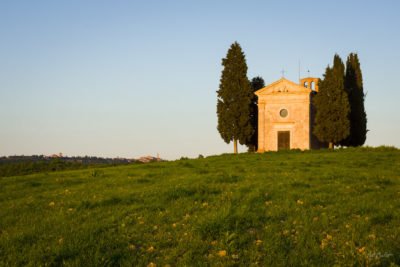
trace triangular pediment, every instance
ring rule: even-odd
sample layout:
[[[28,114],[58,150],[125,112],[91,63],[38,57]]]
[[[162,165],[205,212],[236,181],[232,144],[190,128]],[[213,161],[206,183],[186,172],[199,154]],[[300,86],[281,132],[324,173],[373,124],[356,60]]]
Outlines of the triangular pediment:
[[[254,93],[258,96],[274,94],[287,93],[291,94],[292,93],[296,94],[297,93],[310,93],[311,89],[302,86],[298,84],[284,78],[281,78],[281,79],[264,87]]]

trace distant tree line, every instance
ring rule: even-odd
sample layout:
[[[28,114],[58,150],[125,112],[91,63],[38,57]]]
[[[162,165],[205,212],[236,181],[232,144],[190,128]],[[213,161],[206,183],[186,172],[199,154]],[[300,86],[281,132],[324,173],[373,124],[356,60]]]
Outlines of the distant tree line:
[[[338,55],[334,56],[333,67],[327,66],[323,79],[319,83],[319,91],[313,98],[312,103],[316,110],[313,133],[320,141],[329,143],[330,149],[336,145],[347,146],[360,146],[365,143],[367,130],[367,119],[364,104],[365,95],[363,89],[362,73],[357,53],[352,53],[347,57],[346,68]],[[218,124],[217,128],[223,140],[227,143],[234,142],[234,153],[237,153],[237,144],[247,145],[249,151],[256,151],[258,139],[258,117],[257,98],[254,92],[266,86],[262,77],[254,77],[251,81],[247,77],[247,66],[244,52],[239,44],[235,42],[230,47],[225,58],[221,59],[223,68],[219,88],[217,92],[217,108]]]
[[[0,157],[0,177],[24,175],[42,172],[51,172],[65,170],[85,169],[91,167],[104,167],[121,165],[136,162],[135,160],[120,158],[111,158],[91,157],[87,156],[83,157],[49,157],[41,155],[35,155],[33,156],[18,156]]]

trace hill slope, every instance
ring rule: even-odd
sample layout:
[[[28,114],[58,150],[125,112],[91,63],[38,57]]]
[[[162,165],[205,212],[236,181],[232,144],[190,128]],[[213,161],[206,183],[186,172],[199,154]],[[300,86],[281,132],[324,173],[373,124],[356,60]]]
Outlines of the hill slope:
[[[210,265],[257,265],[263,266],[290,265],[381,265],[400,264],[400,150],[388,148],[363,148],[346,150],[230,155],[215,156],[203,159],[136,165],[25,176],[0,178],[0,265],[58,265],[62,264],[87,266],[110,265],[145,266],[154,262],[157,266]]]

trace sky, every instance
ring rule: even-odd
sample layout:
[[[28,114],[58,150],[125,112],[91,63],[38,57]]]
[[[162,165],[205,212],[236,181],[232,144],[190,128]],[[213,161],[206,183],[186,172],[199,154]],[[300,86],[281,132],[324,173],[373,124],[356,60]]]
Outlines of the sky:
[[[355,52],[359,55],[367,96],[365,102],[369,129],[366,145],[372,146],[387,145],[400,147],[400,90],[397,79],[400,75],[400,1],[339,0],[335,1],[252,1],[216,0],[188,1],[161,0],[133,1],[76,0],[60,1],[4,1],[0,2],[0,156],[15,155],[48,155],[60,152],[68,156],[91,156],[136,158],[147,154],[167,159],[213,155],[233,152],[233,143],[225,144],[217,131],[216,94],[222,69],[221,62],[233,42],[238,41],[246,56],[249,78],[260,76],[269,84],[281,78],[283,69],[287,79],[298,81],[299,67],[302,78],[309,75],[321,78],[327,65],[332,63],[334,54],[338,53],[344,61],[349,53]],[[246,147],[239,147],[242,153]]]

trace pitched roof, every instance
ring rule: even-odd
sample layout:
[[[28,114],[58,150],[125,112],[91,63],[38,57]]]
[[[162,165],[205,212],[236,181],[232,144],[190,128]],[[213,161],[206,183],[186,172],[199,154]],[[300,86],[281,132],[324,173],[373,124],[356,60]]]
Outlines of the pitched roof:
[[[310,93],[312,90],[309,88],[307,88],[291,81],[285,78],[282,78],[266,86],[255,92],[257,96],[263,95],[274,94],[279,92],[290,93]]]

